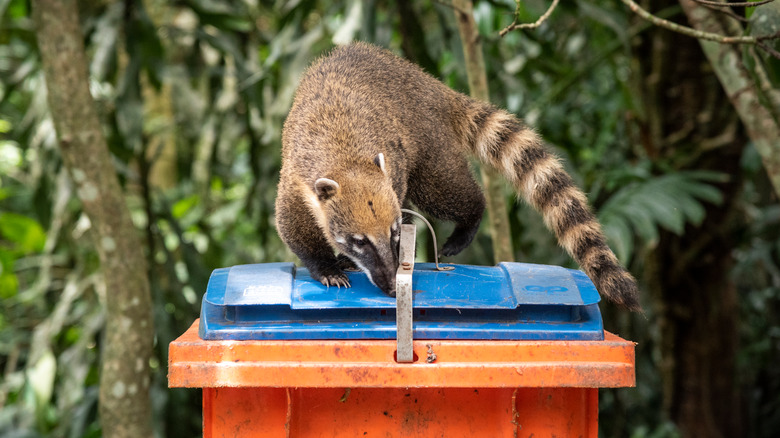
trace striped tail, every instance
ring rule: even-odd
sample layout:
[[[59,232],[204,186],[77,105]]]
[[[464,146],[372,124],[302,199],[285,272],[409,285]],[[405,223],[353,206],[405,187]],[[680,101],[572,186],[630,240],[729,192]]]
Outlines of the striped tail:
[[[517,192],[541,214],[547,227],[555,233],[559,243],[574,259],[591,279],[599,292],[615,304],[633,311],[641,311],[636,280],[622,266],[606,243],[606,239],[596,218],[589,208],[585,194],[575,186],[571,178],[565,171],[558,157],[547,150],[534,130],[526,126],[511,114],[486,104],[475,104],[470,115],[470,125],[467,129],[468,144],[473,154],[502,173],[512,184]]]

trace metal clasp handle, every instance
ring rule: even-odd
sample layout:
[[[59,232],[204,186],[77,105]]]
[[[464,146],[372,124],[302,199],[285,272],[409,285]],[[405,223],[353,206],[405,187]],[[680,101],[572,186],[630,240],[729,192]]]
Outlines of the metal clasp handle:
[[[439,266],[438,246],[437,241],[436,235],[432,226],[426,218],[420,214],[414,211],[407,209],[402,208],[400,212],[410,214],[419,218],[426,224],[431,234],[433,242],[434,248],[435,264],[436,270],[441,271],[445,271],[452,270],[455,268],[451,266]]]
[[[414,263],[416,228],[415,224],[401,224],[399,257],[400,264],[396,274],[396,313],[397,345],[396,360],[400,363],[413,363],[413,306],[412,275],[414,268]]]

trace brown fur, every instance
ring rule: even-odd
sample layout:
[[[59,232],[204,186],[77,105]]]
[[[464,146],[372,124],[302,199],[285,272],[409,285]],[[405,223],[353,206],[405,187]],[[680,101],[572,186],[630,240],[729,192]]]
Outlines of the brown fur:
[[[484,211],[484,196],[469,170],[467,154],[499,170],[542,216],[561,244],[591,278],[599,291],[612,301],[631,310],[640,310],[636,282],[613,255],[596,219],[588,207],[586,196],[575,186],[557,158],[543,146],[540,136],[511,114],[451,90],[419,68],[383,49],[359,43],[337,49],[314,63],[304,75],[283,131],[282,169],[276,208],[279,235],[302,260],[314,277],[326,284],[349,285],[341,269],[354,261],[387,293],[394,294],[393,278],[397,265],[396,230],[401,206],[410,202],[435,218],[456,222],[456,228],[443,247],[443,255],[455,255],[471,243]],[[336,258],[334,248],[348,257]],[[380,168],[379,153],[384,160],[384,170]]]

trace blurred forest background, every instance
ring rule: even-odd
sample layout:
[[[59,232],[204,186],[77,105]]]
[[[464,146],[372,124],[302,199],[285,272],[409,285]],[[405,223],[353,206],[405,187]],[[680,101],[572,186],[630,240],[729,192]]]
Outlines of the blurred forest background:
[[[525,118],[566,160],[569,171],[586,190],[618,256],[640,280],[646,316],[632,315],[602,304],[607,329],[637,343],[637,388],[600,391],[600,434],[606,437],[775,437],[780,429],[780,177],[778,125],[780,114],[780,64],[777,39],[766,39],[759,46],[707,43],[649,24],[621,1],[580,0],[562,3],[540,27],[499,34],[512,21],[534,23],[551,4],[544,1],[478,0],[474,6],[492,102]],[[273,208],[280,164],[280,131],[302,71],[314,59],[338,44],[360,39],[386,47],[410,59],[456,90],[470,92],[455,11],[449,1],[365,0],[346,1],[78,0],[80,29],[87,56],[88,86],[105,138],[146,262],[130,268],[150,285],[155,338],[150,366],[151,427],[157,436],[190,437],[200,434],[200,391],[166,388],[167,345],[194,322],[211,269],[237,264],[295,260],[276,235]],[[91,218],[85,214],[75,182],[85,175],[66,171],[54,126],[59,113],[50,108],[32,5],[26,0],[0,0],[0,399],[0,437],[97,437],[105,433],[98,410],[101,351],[105,350],[106,305],[116,296],[103,275]],[[773,35],[780,30],[780,1],[753,7],[717,8],[729,15],[687,1],[649,0],[640,3],[657,16],[686,26],[705,13],[728,35]],[[517,201],[507,185],[500,189],[507,202],[515,260],[575,267],[531,209]],[[485,225],[470,248],[450,262],[493,265],[492,239]],[[724,59],[743,74],[729,77],[720,64]],[[754,99],[753,111],[738,108],[744,99]],[[748,119],[761,113],[765,119],[756,126]],[[437,230],[446,235],[452,228],[438,223]]]

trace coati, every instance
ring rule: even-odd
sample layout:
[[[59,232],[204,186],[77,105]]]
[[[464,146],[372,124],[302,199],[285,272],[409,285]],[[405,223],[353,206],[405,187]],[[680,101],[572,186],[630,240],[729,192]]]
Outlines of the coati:
[[[456,223],[454,230],[442,248],[443,256],[455,255],[472,243],[485,209],[485,199],[468,166],[467,153],[500,171],[540,214],[557,239],[593,281],[599,292],[615,303],[630,310],[640,311],[636,281],[620,264],[609,247],[583,192],[577,188],[555,155],[546,149],[538,134],[510,113],[452,90],[415,65],[385,50],[362,42],[338,48],[313,63],[303,75],[291,109],[282,129],[282,166],[276,203],[276,225],[281,238],[308,268],[311,276],[326,285],[350,287],[344,268],[356,265],[385,293],[394,296],[402,206],[411,203],[432,217]]]

